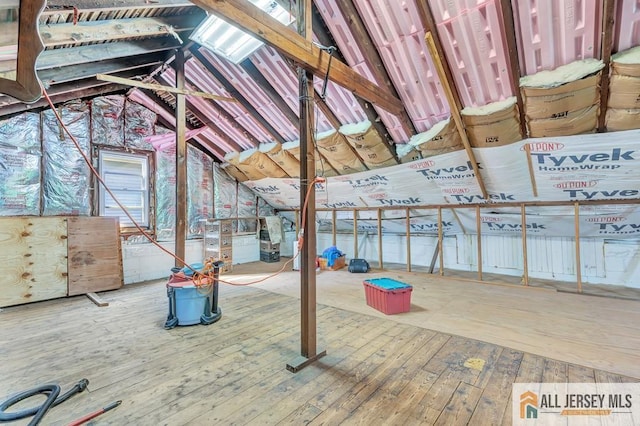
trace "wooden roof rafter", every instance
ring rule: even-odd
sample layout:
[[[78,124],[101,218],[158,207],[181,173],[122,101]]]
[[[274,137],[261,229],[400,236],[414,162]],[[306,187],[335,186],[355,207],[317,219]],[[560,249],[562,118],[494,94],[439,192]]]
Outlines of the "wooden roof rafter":
[[[598,132],[605,132],[606,128],[605,121],[608,102],[610,77],[609,76],[611,55],[613,47],[613,35],[615,19],[614,13],[616,0],[603,0],[603,9],[601,47],[601,58],[604,64],[600,85],[600,105],[597,129]]]
[[[335,3],[342,14],[346,17],[349,24],[354,35],[353,40],[363,54],[364,59],[378,84],[386,88],[394,97],[399,98],[398,92],[370,35],[353,1],[354,0],[340,0]],[[406,109],[404,106],[402,110],[397,116],[403,129],[409,136],[418,133]]]
[[[194,0],[193,2],[202,8],[223,18],[271,46],[284,56],[289,58],[307,70],[323,78],[329,70],[330,55],[326,52],[288,27],[280,23],[254,5],[244,0]],[[331,80],[372,103],[394,114],[399,114],[404,108],[401,101],[382,88],[372,83],[342,62],[334,59],[331,63],[331,67],[328,75]]]
[[[284,143],[287,142],[282,136],[256,109],[235,87],[203,54],[199,52],[198,47],[194,45],[190,49],[190,51],[193,56],[229,94],[231,97],[235,98],[238,102],[265,131],[272,136],[274,140],[280,143]]]
[[[238,123],[234,117],[230,114],[219,104],[213,100],[204,98],[203,101],[208,103],[210,107],[216,111],[216,113],[223,117],[231,126],[238,130],[252,145],[257,147],[260,142],[239,123]],[[205,126],[209,126],[209,123],[213,123],[210,117],[202,111],[187,98],[187,107]],[[195,84],[189,78],[188,73],[185,73],[185,88],[192,89]],[[172,83],[159,74],[156,78],[165,85],[169,85]]]
[[[270,99],[278,109],[287,119],[293,126],[297,128],[299,124],[299,118],[295,111],[289,106],[283,98],[264,76],[251,60],[249,57],[239,64],[241,68],[245,71]]]

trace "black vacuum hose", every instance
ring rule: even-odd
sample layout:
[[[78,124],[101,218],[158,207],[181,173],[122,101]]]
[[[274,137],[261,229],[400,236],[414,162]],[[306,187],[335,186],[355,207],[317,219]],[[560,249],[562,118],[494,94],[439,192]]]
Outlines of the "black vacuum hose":
[[[8,399],[0,404],[0,422],[9,422],[28,417],[34,415],[33,419],[30,421],[29,426],[34,426],[38,424],[46,413],[50,408],[67,400],[72,396],[85,390],[89,383],[87,379],[82,379],[71,389],[58,398],[61,389],[59,385],[53,384],[44,385],[28,390],[22,392]],[[43,394],[47,395],[47,400],[41,405],[10,413],[5,412],[11,406],[23,400],[39,394]]]

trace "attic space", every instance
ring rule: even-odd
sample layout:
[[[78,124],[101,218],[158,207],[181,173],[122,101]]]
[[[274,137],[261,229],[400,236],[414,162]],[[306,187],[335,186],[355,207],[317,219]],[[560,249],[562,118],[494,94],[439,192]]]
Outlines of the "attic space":
[[[0,423],[169,425],[242,424],[524,425],[536,419],[545,424],[640,424],[640,2],[629,0],[8,0],[0,2],[0,258],[4,271],[0,283]]]

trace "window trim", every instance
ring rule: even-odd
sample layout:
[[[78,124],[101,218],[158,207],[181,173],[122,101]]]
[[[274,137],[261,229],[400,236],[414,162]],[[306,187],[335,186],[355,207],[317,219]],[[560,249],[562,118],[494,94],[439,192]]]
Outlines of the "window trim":
[[[143,198],[143,213],[144,223],[139,223],[140,227],[146,230],[152,230],[154,225],[155,215],[153,210],[155,205],[154,188],[154,172],[153,153],[144,151],[136,151],[112,149],[102,147],[97,148],[97,154],[98,170],[100,175],[104,180],[104,165],[105,157],[108,159],[129,159],[136,158],[141,160],[143,171],[141,176],[146,187],[146,190],[141,190],[145,196]],[[104,215],[105,209],[105,201],[106,191],[102,185],[98,183],[99,187],[97,193],[97,212],[99,216],[108,217]],[[120,225],[121,232],[125,234],[130,234],[139,233],[133,224]]]

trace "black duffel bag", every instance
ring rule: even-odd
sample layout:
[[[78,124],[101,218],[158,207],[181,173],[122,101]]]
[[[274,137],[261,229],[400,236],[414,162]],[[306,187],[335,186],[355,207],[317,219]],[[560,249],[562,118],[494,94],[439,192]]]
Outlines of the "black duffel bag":
[[[365,259],[350,259],[348,269],[349,272],[354,273],[364,273],[369,272],[370,268],[369,264],[368,263]]]

